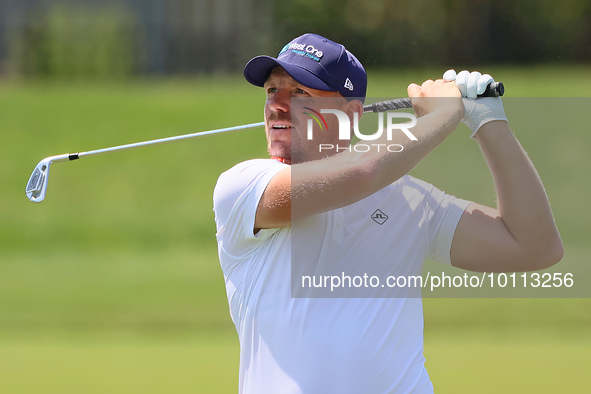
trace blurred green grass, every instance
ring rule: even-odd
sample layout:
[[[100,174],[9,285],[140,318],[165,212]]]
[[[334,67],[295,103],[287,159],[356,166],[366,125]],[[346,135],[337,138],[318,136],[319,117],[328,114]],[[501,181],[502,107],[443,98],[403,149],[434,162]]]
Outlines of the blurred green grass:
[[[262,90],[250,86],[237,75],[206,78],[137,81],[118,84],[78,84],[0,81],[0,392],[18,393],[55,392],[128,392],[133,388],[146,392],[233,392],[237,386],[238,345],[225,296],[222,276],[217,260],[211,196],[218,174],[239,161],[266,155],[263,130],[251,130],[53,165],[47,199],[41,204],[31,204],[24,195],[24,186],[37,161],[47,156],[260,121],[264,96]],[[572,393],[588,391],[578,365],[584,365],[590,350],[591,304],[588,299],[535,300],[425,299],[427,365],[438,392],[517,392],[556,392],[559,386]],[[591,162],[586,152],[591,142],[584,116],[589,105],[588,89],[591,84],[591,68],[582,66],[562,67],[527,68],[493,67],[489,72],[507,85],[507,110],[531,113],[530,117],[512,117],[512,127],[537,166],[549,195],[568,252],[563,265],[588,263],[589,215],[583,209],[591,189],[587,180]],[[461,197],[494,205],[492,181],[476,144],[460,129],[413,171],[415,175]],[[407,84],[439,76],[440,70],[372,70],[370,74],[369,97],[404,97]],[[577,99],[513,99],[536,96],[581,98]],[[497,374],[506,378],[488,381],[484,377]]]

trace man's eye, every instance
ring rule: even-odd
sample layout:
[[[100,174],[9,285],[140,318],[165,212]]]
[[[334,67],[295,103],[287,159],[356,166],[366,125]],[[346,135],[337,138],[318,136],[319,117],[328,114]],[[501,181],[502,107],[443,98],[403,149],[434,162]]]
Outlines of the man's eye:
[[[297,88],[296,90],[296,94],[304,94],[306,93],[303,89]]]
[[[274,93],[278,90],[275,88],[271,87],[267,89],[267,93],[269,93],[267,94]]]

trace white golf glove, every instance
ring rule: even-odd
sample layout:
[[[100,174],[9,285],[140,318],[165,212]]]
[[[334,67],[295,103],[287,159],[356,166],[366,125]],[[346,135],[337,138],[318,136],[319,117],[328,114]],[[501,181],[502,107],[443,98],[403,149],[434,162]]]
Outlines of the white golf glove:
[[[465,109],[463,121],[472,131],[471,138],[473,138],[479,129],[485,124],[492,121],[499,120],[508,121],[504,111],[504,108],[500,97],[485,97],[477,98],[478,95],[484,93],[488,85],[495,81],[490,75],[481,73],[476,71],[472,72],[462,71],[458,74],[453,69],[445,72],[443,75],[443,81],[454,81],[461,93]]]

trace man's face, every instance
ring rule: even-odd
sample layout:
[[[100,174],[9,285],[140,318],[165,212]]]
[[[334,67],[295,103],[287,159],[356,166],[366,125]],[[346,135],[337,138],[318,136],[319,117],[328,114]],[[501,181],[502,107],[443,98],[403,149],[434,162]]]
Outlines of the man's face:
[[[265,113],[266,133],[269,154],[273,157],[283,158],[289,165],[324,158],[332,153],[327,151],[319,152],[319,144],[331,144],[336,145],[338,140],[338,122],[336,116],[325,116],[329,129],[323,131],[314,129],[314,140],[307,140],[307,120],[310,116],[304,115],[303,106],[317,110],[331,108],[346,111],[349,103],[340,93],[333,91],[325,91],[309,88],[297,82],[282,67],[277,67],[272,72],[264,85],[266,93]],[[298,107],[292,107],[292,98],[302,98],[298,102]],[[341,145],[346,142],[341,140]]]

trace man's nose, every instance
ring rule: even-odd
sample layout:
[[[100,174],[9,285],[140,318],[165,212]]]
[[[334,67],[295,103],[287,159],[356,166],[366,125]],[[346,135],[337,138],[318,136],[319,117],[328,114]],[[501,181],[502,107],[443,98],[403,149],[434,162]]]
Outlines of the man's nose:
[[[288,91],[283,89],[277,91],[273,96],[269,98],[268,103],[269,106],[272,111],[289,112],[291,107],[291,98]]]

